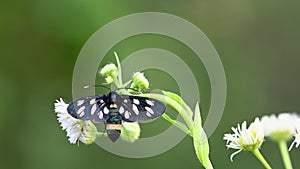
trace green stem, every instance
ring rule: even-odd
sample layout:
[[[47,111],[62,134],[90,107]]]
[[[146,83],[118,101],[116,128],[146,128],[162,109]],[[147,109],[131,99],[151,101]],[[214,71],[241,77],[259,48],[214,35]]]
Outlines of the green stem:
[[[123,84],[122,83],[122,88],[127,88],[125,87],[129,86],[129,84],[133,81],[131,80],[128,81]]]
[[[120,85],[120,88],[122,86],[123,88],[122,83],[122,71],[120,61],[118,56],[116,52],[114,52],[115,57],[117,62],[118,72],[118,81]]]
[[[192,135],[185,125],[175,120],[174,120],[166,114],[163,114],[162,117],[173,125],[175,126],[184,132],[188,135],[192,137]]]
[[[116,77],[118,76],[113,76],[112,79],[113,77],[113,82],[114,82],[117,88],[122,88],[122,84],[120,83],[118,78]]]
[[[96,135],[98,137],[107,136],[107,133],[97,132]]]
[[[271,167],[262,155],[259,150],[260,149],[256,149],[251,152],[258,158],[258,159],[265,167],[267,169],[273,169]]]
[[[288,151],[288,149],[285,141],[279,141],[279,146],[283,161],[286,169],[293,169],[292,165]]]

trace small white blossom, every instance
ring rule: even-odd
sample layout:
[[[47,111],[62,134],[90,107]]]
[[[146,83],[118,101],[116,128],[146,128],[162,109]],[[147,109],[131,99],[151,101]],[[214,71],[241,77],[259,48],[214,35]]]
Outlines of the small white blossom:
[[[263,124],[265,136],[267,136],[271,138],[271,139],[275,141],[279,141],[283,140],[286,141],[292,138],[292,137],[295,132],[297,123],[297,119],[299,118],[296,114],[288,113],[282,113],[277,116],[275,115],[267,116],[263,116],[261,119],[262,124]]]
[[[295,138],[290,147],[289,150],[290,151],[294,145],[298,148],[298,147],[300,144],[300,119],[297,120],[297,125],[296,130],[294,136]]]
[[[247,126],[246,121],[243,122],[241,126],[238,123],[237,128],[232,127],[233,134],[225,134],[223,139],[227,141],[227,148],[237,149],[239,151],[237,151],[230,156],[231,161],[233,161],[233,157],[237,154],[243,150],[250,151],[260,148],[264,140],[264,133],[262,125],[259,119],[257,117],[250,125],[248,129]]]
[[[57,114],[57,118],[62,128],[62,130],[65,130],[69,139],[68,139],[70,143],[74,144],[79,140],[84,143],[87,144],[91,144],[96,138],[96,134],[97,130],[94,124],[90,121],[84,121],[77,119],[76,119],[69,115],[67,111],[68,104],[66,104],[61,98],[60,100],[56,100],[55,106],[55,110],[54,110]]]

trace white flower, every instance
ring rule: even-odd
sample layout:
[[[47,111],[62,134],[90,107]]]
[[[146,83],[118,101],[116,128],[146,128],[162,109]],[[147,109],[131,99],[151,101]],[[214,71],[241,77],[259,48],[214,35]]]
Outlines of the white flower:
[[[62,130],[65,130],[69,139],[68,139],[70,143],[74,144],[79,140],[84,143],[87,144],[91,144],[96,138],[97,129],[96,128],[94,124],[90,121],[84,121],[77,119],[74,118],[68,114],[67,110],[68,104],[66,104],[60,97],[60,100],[56,100],[55,106],[55,110],[54,110],[57,114],[57,118],[62,128]]]
[[[269,137],[275,141],[282,141],[282,140],[286,141],[292,138],[293,134],[294,134],[296,129],[297,119],[299,118],[296,114],[286,113],[282,113],[277,116],[275,115],[267,116],[263,116],[261,119],[262,125],[263,123],[264,131],[265,135]]]
[[[238,123],[237,128],[232,127],[233,134],[225,134],[223,139],[228,141],[227,142],[227,148],[238,149],[238,151],[237,151],[230,156],[231,161],[233,161],[233,157],[237,154],[243,150],[250,151],[260,148],[264,140],[264,133],[262,125],[259,119],[257,117],[254,122],[251,123],[248,129],[247,130],[247,125],[245,120],[240,127],[240,123],[239,125]]]
[[[296,148],[297,146],[297,149],[300,144],[300,119],[297,120],[297,125],[296,130],[294,136],[295,138],[290,147],[289,150],[290,151],[294,145],[295,143]]]

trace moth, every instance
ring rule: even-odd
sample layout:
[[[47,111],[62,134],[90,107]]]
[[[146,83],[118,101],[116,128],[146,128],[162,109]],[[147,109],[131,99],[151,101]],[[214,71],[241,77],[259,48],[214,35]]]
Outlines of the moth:
[[[125,95],[119,94],[115,91],[110,91],[108,94],[92,96],[83,97],[76,100],[69,104],[67,110],[69,114],[73,117],[77,119],[86,120],[91,120],[96,123],[105,122],[106,126],[106,131],[109,138],[113,143],[120,137],[122,126],[122,121],[128,122],[143,121],[152,119],[156,118],[160,116],[165,112],[166,108],[165,104],[157,100],[149,98],[130,95]]]

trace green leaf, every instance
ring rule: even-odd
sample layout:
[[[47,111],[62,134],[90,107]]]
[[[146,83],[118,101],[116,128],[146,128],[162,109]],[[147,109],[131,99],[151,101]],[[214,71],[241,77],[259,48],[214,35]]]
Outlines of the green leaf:
[[[180,114],[187,125],[189,129],[191,129],[193,124],[192,119],[187,112],[182,106],[182,105],[177,102],[173,99],[167,96],[159,94],[140,94],[139,96],[151,98],[158,100],[164,103],[169,105],[175,109],[175,110],[179,112],[179,114]]]
[[[192,136],[189,130],[186,126],[186,125],[178,121],[174,120],[165,113],[165,114],[162,115],[163,118],[173,125],[180,129],[187,134],[192,137]]]
[[[162,91],[163,94],[171,98],[176,101],[176,102],[181,104],[183,101],[181,97],[175,93],[167,91]]]
[[[122,70],[119,58],[117,52],[114,52],[115,58],[117,63],[118,71],[118,81],[121,85],[122,83]]]
[[[162,93],[175,101],[182,106],[189,115],[192,119],[192,117],[193,113],[189,106],[185,103],[181,97],[175,93],[167,91],[162,91]]]
[[[194,124],[192,130],[193,139],[194,149],[197,156],[201,164],[207,169],[213,169],[213,167],[209,158],[209,146],[207,137],[202,127],[202,123],[200,113],[199,105],[197,102],[195,109],[195,113]]]

